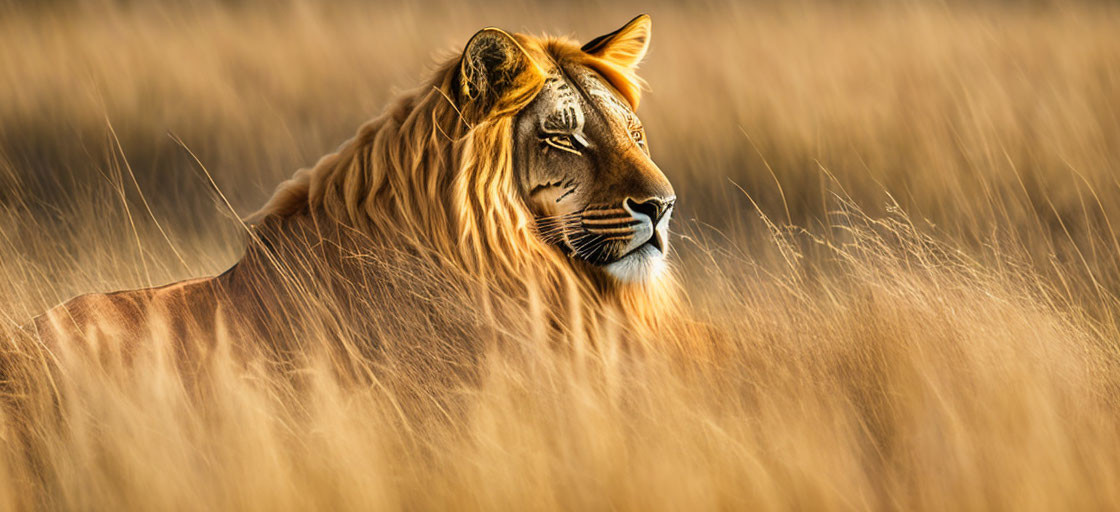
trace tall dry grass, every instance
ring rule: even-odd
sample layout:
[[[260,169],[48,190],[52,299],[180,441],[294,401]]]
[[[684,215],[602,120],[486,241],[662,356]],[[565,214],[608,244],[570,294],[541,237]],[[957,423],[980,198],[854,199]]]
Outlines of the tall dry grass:
[[[566,6],[526,3],[467,8],[442,2],[419,5],[207,3],[168,6],[90,1],[4,7],[0,20],[0,257],[5,398],[0,497],[3,509],[416,509],[1111,509],[1120,506],[1119,306],[1120,128],[1120,10],[1103,4],[725,3]],[[175,135],[196,154],[239,214],[258,206],[277,181],[334,147],[399,89],[412,87],[436,58],[446,57],[482,26],[593,37],[629,19],[638,10],[652,13],[656,35],[643,74],[653,86],[641,110],[654,154],[682,197],[674,242],[691,314],[636,353],[605,332],[592,349],[560,350],[533,341],[533,325],[475,325],[484,315],[465,307],[457,340],[400,311],[414,332],[376,341],[399,349],[354,366],[370,371],[361,379],[336,374],[337,355],[313,349],[284,361],[239,362],[219,349],[201,369],[177,366],[157,328],[148,351],[129,367],[76,360],[49,372],[21,325],[38,312],[76,293],[140,286],[218,272],[236,260],[242,244],[237,226]],[[477,342],[478,353],[466,361],[446,361],[446,345]],[[441,364],[462,369],[463,379],[440,378]],[[334,332],[323,329],[310,346],[329,346]],[[257,342],[224,336],[222,347]]]

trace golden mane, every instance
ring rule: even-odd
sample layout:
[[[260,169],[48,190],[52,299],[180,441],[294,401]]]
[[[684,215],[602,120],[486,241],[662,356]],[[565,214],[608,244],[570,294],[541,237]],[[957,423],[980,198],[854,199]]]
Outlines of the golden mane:
[[[533,69],[505,93],[499,108],[479,121],[470,124],[455,103],[460,57],[441,64],[427,85],[395,100],[382,115],[367,123],[336,151],[281,184],[264,207],[246,220],[253,224],[306,212],[325,217],[362,233],[374,233],[408,246],[420,254],[432,254],[455,263],[463,271],[501,287],[579,291],[584,297],[599,295],[603,288],[620,288],[603,280],[588,279],[588,273],[575,271],[583,263],[572,261],[544,243],[534,231],[533,218],[519,195],[513,173],[513,123],[515,114],[531,102],[543,86],[546,71],[561,63],[576,63],[595,69],[636,108],[639,102],[642,83],[631,69],[583,52],[577,44],[565,38],[534,37],[518,34],[513,36],[533,61]],[[670,295],[662,284],[637,285],[633,293],[612,293],[628,311],[652,299],[663,302]],[[535,283],[526,285],[526,276],[532,276]]]

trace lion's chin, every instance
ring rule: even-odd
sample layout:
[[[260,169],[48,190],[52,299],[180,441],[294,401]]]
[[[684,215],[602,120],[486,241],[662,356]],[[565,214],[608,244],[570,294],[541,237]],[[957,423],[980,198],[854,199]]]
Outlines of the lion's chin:
[[[644,244],[620,259],[602,267],[605,272],[623,283],[645,283],[653,280],[666,269],[665,254],[651,244]]]

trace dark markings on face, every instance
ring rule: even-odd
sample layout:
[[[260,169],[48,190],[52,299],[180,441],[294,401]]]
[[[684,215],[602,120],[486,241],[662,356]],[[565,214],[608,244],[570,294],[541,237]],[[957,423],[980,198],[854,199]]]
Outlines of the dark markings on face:
[[[560,77],[550,77],[546,82],[546,88],[550,89],[552,100],[551,111],[542,117],[540,123],[541,131],[546,134],[571,134],[582,130],[584,122],[584,116],[577,92]]]
[[[549,189],[562,189],[566,192],[556,199],[555,202],[560,202],[563,198],[572,193],[577,189],[574,178],[568,178],[562,181],[557,181],[544,183],[534,186],[530,193],[531,196],[546,190]]]
[[[546,93],[549,99],[545,103],[546,112],[540,117],[539,129],[543,149],[552,148],[577,155],[583,155],[581,149],[587,146],[587,140],[583,132],[585,117],[578,93],[561,76],[557,75],[546,80]]]

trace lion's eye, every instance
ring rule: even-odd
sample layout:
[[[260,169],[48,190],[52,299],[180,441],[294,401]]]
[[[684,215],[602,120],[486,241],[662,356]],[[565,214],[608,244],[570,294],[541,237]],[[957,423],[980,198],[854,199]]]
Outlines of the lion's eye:
[[[580,149],[580,145],[576,138],[569,134],[551,134],[543,137],[543,142],[548,145],[556,148],[562,150],[577,154],[581,154],[579,150]]]
[[[645,143],[644,136],[641,130],[636,129],[631,131],[630,135],[639,145],[643,145]]]
[[[575,143],[570,135],[554,135],[549,138],[551,143],[565,147],[575,149]]]

